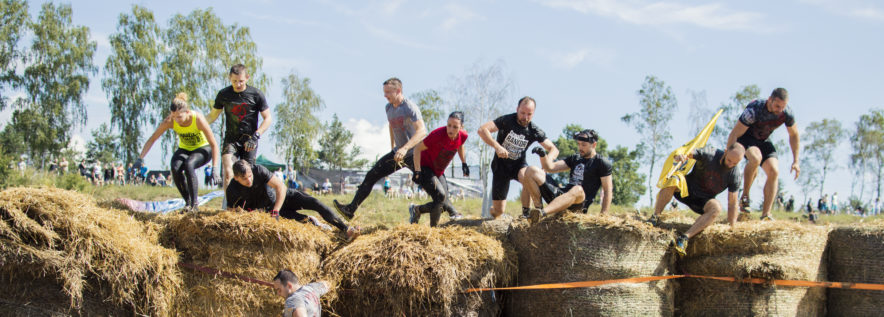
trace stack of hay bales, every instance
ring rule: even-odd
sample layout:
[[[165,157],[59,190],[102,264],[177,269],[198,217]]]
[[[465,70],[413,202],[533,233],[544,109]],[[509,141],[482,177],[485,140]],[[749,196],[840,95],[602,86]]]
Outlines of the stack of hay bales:
[[[333,253],[324,264],[325,272],[335,274],[334,279],[338,286],[332,305],[335,313],[346,316],[497,316],[501,308],[490,292],[472,293],[465,294],[460,292],[473,287],[492,287],[509,285],[516,269],[511,253],[506,252],[500,241],[471,230],[455,226],[436,228],[418,225],[401,225],[390,230],[378,231],[362,236]]]
[[[839,282],[869,283],[884,284],[884,219],[869,224],[836,228],[829,234],[828,259],[828,275],[830,281]],[[828,310],[835,315],[848,316],[874,316],[883,314],[882,308],[884,304],[884,291],[829,289],[827,294]]]
[[[177,267],[178,257],[175,251],[164,248],[154,239],[145,239],[146,229],[141,223],[122,212],[97,207],[92,198],[74,192],[51,188],[14,188],[0,192],[0,282],[0,315],[23,316],[67,314],[94,316],[123,315],[168,315],[172,312],[173,300],[182,283]]]
[[[828,231],[827,227],[803,225],[784,221],[754,221],[737,223],[734,228],[719,224],[711,226],[690,240],[686,256],[680,262],[680,268],[687,274],[730,277],[822,281],[826,280],[826,268],[824,254]],[[704,279],[686,278],[680,280],[677,305],[680,315],[746,316],[753,315],[788,316],[824,316],[826,311],[825,288],[792,287],[737,283]]]
[[[463,219],[450,221],[442,224],[442,227],[456,226],[475,229],[474,230],[502,241],[508,241],[508,235],[512,225],[514,218],[506,213],[495,219]]]
[[[670,275],[674,265],[673,257],[667,249],[673,237],[671,232],[651,227],[638,221],[619,217],[565,213],[560,216],[549,217],[532,226],[523,221],[514,225],[511,236],[519,257],[519,285],[523,285],[616,279],[646,276]],[[588,288],[513,291],[511,313],[521,316],[668,316],[673,314],[674,288],[669,280],[630,284],[614,284]]]
[[[318,278],[321,260],[334,246],[329,234],[312,225],[303,224],[285,219],[275,220],[266,213],[226,212],[208,211],[193,215],[172,217],[168,222],[168,238],[182,254],[181,261],[262,280],[269,282],[280,269],[290,269],[303,281],[308,282]],[[271,316],[280,314],[283,300],[269,287],[237,279],[212,275],[189,269],[183,269],[185,290],[176,304],[174,313],[178,315]]]

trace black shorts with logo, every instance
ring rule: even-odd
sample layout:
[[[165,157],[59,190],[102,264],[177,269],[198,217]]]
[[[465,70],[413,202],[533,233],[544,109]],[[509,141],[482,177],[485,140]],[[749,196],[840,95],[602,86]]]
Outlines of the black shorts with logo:
[[[777,159],[777,154],[776,149],[772,143],[768,139],[763,141],[759,140],[747,133],[735,140],[742,145],[747,150],[751,147],[758,147],[761,152],[762,156],[761,164],[763,164],[767,159],[772,157]]]
[[[705,213],[704,208],[705,204],[713,198],[705,198],[688,195],[687,197],[682,198],[677,191],[674,195],[675,199],[682,203],[686,205],[693,211],[701,215]]]
[[[505,200],[509,190],[510,181],[514,180],[518,181],[518,176],[519,170],[520,170],[528,165],[523,161],[511,161],[513,160],[501,161],[495,159],[492,163],[491,169],[493,174],[492,181],[492,200]]]

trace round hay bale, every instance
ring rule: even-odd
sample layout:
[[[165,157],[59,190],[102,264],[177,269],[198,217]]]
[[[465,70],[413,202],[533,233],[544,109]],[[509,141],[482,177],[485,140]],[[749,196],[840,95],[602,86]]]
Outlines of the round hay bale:
[[[51,188],[13,188],[0,192],[0,287],[0,298],[4,299],[0,309],[1,315],[50,315],[54,314],[97,315],[169,315],[172,309],[173,300],[181,285],[181,278],[177,267],[178,257],[175,251],[161,247],[155,239],[145,239],[146,228],[138,221],[122,212],[97,207],[91,197],[74,192]],[[33,309],[36,304],[42,311],[36,314]]]
[[[878,220],[870,224],[836,228],[829,234],[828,257],[828,273],[829,281],[884,284],[884,220]],[[884,291],[854,290],[828,289],[828,311],[834,315],[845,316],[876,316],[882,314],[882,303],[884,303]]]
[[[516,269],[514,261],[515,255],[505,249],[499,241],[471,230],[455,226],[436,228],[418,225],[402,225],[389,230],[376,232],[362,236],[332,254],[324,264],[325,272],[332,274],[339,287],[331,297],[334,313],[344,316],[498,316],[501,308],[491,292],[485,292],[464,294],[460,292],[473,287],[492,287],[509,285]]]
[[[508,236],[511,226],[514,221],[513,217],[507,214],[504,214],[497,219],[487,219],[481,218],[453,220],[440,225],[443,227],[456,226],[473,229],[481,233],[503,241],[508,240]]]
[[[669,243],[673,238],[672,233],[653,227],[632,219],[617,217],[566,213],[561,216],[547,218],[532,226],[523,221],[514,225],[511,236],[519,256],[519,285],[604,280],[646,276],[669,275],[674,266],[673,258],[668,250]],[[671,282],[667,280],[637,284],[615,284],[589,288],[513,291],[511,313],[522,316],[661,316],[673,315],[674,289]]]
[[[793,222],[781,221],[766,222],[754,221],[735,224],[734,228],[719,224],[711,226],[690,240],[686,256],[679,262],[680,269],[688,274],[745,278],[782,279],[820,281],[826,280],[826,269],[824,254],[828,231],[828,227],[802,225]],[[676,300],[679,313],[688,316],[708,315],[723,316],[769,315],[778,316],[825,316],[825,290],[821,288],[791,287],[775,287],[771,285],[751,285],[702,279],[687,278],[681,280]]]
[[[195,215],[171,216],[168,220],[168,242],[181,252],[181,261],[261,280],[268,281],[281,269],[290,269],[306,282],[319,277],[321,259],[334,247],[330,235],[315,226],[282,219],[277,221],[265,213],[251,212],[205,211]],[[279,314],[282,309],[282,299],[269,287],[244,281],[182,268],[184,279],[184,289],[174,308],[174,315],[270,316]]]

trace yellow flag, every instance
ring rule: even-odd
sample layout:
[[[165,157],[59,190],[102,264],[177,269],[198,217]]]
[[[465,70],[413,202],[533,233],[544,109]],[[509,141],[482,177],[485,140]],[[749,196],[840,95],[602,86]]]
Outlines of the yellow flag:
[[[675,186],[678,188],[681,197],[685,197],[689,195],[685,177],[692,169],[697,160],[690,159],[680,164],[673,162],[676,155],[686,155],[695,149],[704,147],[708,140],[723,109],[718,111],[715,115],[699,133],[695,138],[673,151],[666,160],[657,184],[657,188],[663,188]]]

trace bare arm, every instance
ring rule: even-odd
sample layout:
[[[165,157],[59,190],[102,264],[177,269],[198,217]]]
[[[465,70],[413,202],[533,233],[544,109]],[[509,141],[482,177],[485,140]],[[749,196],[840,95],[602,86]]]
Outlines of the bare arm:
[[[544,170],[548,173],[556,173],[566,171],[570,169],[567,165],[564,160],[560,160],[553,162],[549,155],[539,159]]]
[[[212,108],[207,118],[206,118],[209,124],[212,124],[219,116],[223,111],[223,109]]]
[[[603,194],[601,205],[601,209],[600,214],[606,214],[611,204],[612,200],[613,187],[612,182],[612,174],[607,176],[601,177],[601,182]]]
[[[421,170],[421,152],[426,149],[427,149],[427,147],[424,142],[420,142],[415,148],[413,154],[413,162],[415,173],[419,173]]]
[[[286,195],[286,187],[281,179],[275,176],[272,176],[267,184],[276,191],[276,200],[274,206],[272,210],[279,211],[283,205]]]
[[[198,129],[203,132],[208,142],[212,149],[212,167],[219,166],[221,165],[220,157],[220,152],[218,144],[215,138],[207,120],[202,114],[195,112],[196,117],[196,121]]]
[[[398,149],[394,156],[394,160],[398,162],[405,158],[408,150],[412,148],[417,144],[421,142],[427,135],[425,124],[421,118],[413,123],[415,130],[415,134],[403,145]]]
[[[795,172],[795,179],[799,178],[800,170],[799,156],[800,146],[800,137],[798,129],[796,124],[790,127],[787,127],[787,131],[789,135],[790,146],[792,151],[793,157],[793,161],[790,172],[793,171]]]
[[[735,224],[737,219],[737,204],[738,200],[737,195],[737,191],[733,192],[728,192],[728,222],[732,228]]]
[[[725,147],[726,150],[728,148],[736,142],[737,138],[741,137],[748,129],[748,127],[738,120],[734,127],[729,135],[727,143]]]
[[[462,163],[466,164],[465,157],[465,152],[464,147],[462,144],[458,149],[458,155]]]
[[[259,126],[256,131],[262,135],[264,135],[266,130],[269,129],[270,126],[272,122],[272,114],[269,108],[260,112],[261,115],[263,120]]]
[[[487,144],[493,147],[498,157],[503,158],[508,158],[508,151],[499,144],[491,135],[491,133],[497,132],[498,128],[493,121],[488,121],[480,126],[477,132],[480,138]]]
[[[139,153],[139,158],[143,159],[149,151],[156,140],[167,130],[172,128],[172,122],[171,115],[161,122],[155,131],[147,141],[144,146],[140,154]]]
[[[392,126],[389,126],[389,131],[391,146],[391,150],[394,149],[395,149],[396,143],[395,145],[395,140],[393,135]]]
[[[541,144],[542,147],[547,151],[547,155],[551,160],[557,158],[559,153],[559,151],[553,142],[548,139],[545,139]]]

